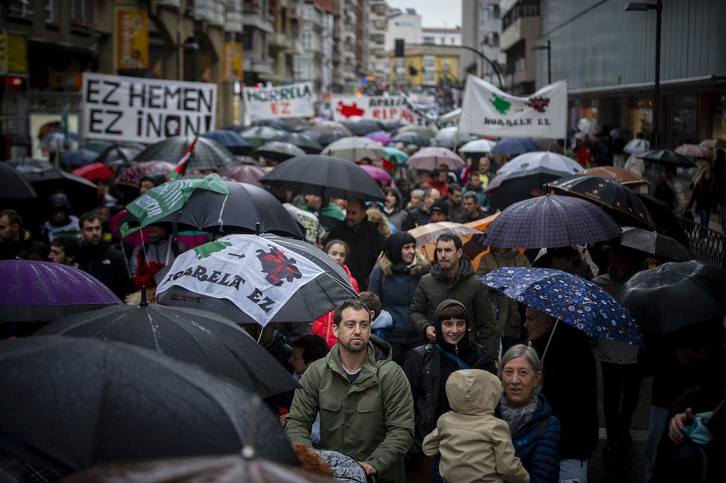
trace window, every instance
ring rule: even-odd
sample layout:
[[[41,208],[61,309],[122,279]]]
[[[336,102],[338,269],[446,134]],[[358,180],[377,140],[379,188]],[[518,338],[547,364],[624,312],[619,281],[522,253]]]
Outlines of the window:
[[[310,21],[314,20],[314,7],[311,5],[304,5],[303,8],[303,19],[306,20]]]
[[[71,0],[71,18],[86,19],[90,21],[92,19],[91,8],[91,0]]]
[[[59,19],[59,6],[57,0],[46,0],[45,11],[46,16],[45,19],[46,23],[58,23]]]
[[[450,60],[448,59],[444,59],[443,64],[443,70],[446,72],[450,71],[451,65]]]
[[[312,34],[313,33],[309,31],[306,31],[302,32],[302,40],[303,46],[305,50],[310,51],[313,49]]]
[[[436,58],[435,56],[424,56],[423,59],[423,65],[424,71],[429,70],[435,70]]]

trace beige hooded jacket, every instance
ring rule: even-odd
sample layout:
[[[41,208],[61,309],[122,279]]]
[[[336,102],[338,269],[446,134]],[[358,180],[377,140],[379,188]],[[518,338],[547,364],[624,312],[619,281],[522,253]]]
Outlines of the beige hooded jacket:
[[[501,382],[497,377],[486,371],[474,369],[453,372],[446,383],[446,392],[452,411],[445,413],[439,418],[436,429],[424,438],[423,450],[426,455],[433,456],[441,455],[440,472],[444,482],[529,482],[529,475],[515,455],[510,433],[507,424],[493,415],[494,410],[500,399],[501,391]]]

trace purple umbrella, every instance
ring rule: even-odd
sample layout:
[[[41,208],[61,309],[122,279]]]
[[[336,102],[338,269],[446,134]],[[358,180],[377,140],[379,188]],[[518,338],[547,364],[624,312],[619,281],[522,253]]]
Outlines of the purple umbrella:
[[[16,259],[0,261],[0,320],[18,322],[41,321],[51,321],[67,315],[98,309],[110,305],[122,303],[120,299],[96,278],[77,268],[57,263]]]
[[[391,142],[391,137],[387,132],[383,131],[378,131],[364,135],[368,138],[380,143],[385,146]]]
[[[370,165],[360,165],[360,167],[370,175],[376,182],[381,183],[390,183],[392,180],[391,174],[387,171],[385,169]]]

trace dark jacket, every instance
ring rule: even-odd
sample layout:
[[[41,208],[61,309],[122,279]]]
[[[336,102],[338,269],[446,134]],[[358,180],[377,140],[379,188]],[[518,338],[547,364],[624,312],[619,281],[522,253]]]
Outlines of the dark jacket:
[[[422,276],[409,309],[409,321],[423,336],[427,326],[433,325],[435,311],[438,305],[446,299],[455,299],[463,304],[472,322],[470,326],[473,340],[483,345],[495,358],[497,354],[497,335],[495,329],[494,314],[490,303],[488,289],[483,283],[476,280],[475,273],[471,264],[468,260],[461,258],[459,269],[452,283],[449,282],[445,273],[441,271],[438,264],[434,265],[429,274]]]
[[[417,251],[415,257],[416,265],[409,267],[395,265],[383,254],[378,265],[374,267],[368,287],[368,291],[375,293],[380,299],[382,308],[391,314],[394,324],[388,335],[388,342],[395,344],[408,344],[421,340],[421,334],[409,323],[408,310],[421,277],[429,271],[430,264],[424,255]]]
[[[460,214],[456,217],[452,220],[457,223],[461,223],[462,224],[478,220],[485,218],[490,214],[482,208],[479,208],[478,213],[475,217],[469,218],[465,211]]]
[[[406,211],[407,214],[402,226],[404,231],[410,230],[418,226],[426,225],[430,222],[431,214],[422,209],[420,206]]]
[[[346,263],[351,273],[358,283],[359,287],[367,287],[367,281],[383,247],[384,239],[376,224],[369,221],[366,216],[362,222],[357,231],[345,224],[342,225],[330,231],[327,237],[327,241],[338,239],[347,243],[350,249],[350,253]]]
[[[559,419],[552,414],[552,410],[543,395],[539,394],[537,409],[529,422],[512,435],[512,441],[515,451],[515,456],[519,457],[524,467],[530,473],[530,483],[541,483],[550,482],[555,483],[559,481],[561,432]],[[500,409],[497,405],[495,416],[500,417]],[[544,427],[540,429],[541,423],[546,420]]]
[[[84,244],[77,258],[78,266],[80,269],[88,273],[100,281],[122,300],[129,294],[136,291],[125,259],[121,251],[113,247],[107,242],[102,241],[98,246]]]
[[[550,404],[554,415],[560,420],[562,437],[561,443],[561,459],[586,460],[598,444],[597,381],[596,364],[591,348],[579,330],[563,322],[559,322],[554,331],[546,334],[531,342],[541,359],[548,340],[553,338],[543,361],[543,370],[544,384],[542,393]]]
[[[17,241],[12,241],[0,243],[0,259],[4,260],[17,258],[32,259],[36,258],[42,261],[48,261],[48,256],[50,252],[49,247],[43,243],[33,239],[31,233],[25,229],[20,229],[19,238]]]

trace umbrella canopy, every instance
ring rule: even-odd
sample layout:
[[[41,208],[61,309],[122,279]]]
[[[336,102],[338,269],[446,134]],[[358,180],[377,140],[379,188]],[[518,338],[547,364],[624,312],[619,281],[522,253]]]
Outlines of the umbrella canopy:
[[[644,334],[654,334],[665,335],[692,324],[712,319],[719,319],[726,315],[726,271],[711,264],[695,260],[684,262],[667,262],[653,269],[639,272],[621,286],[615,295],[630,311]]]
[[[392,181],[392,177],[390,173],[385,169],[370,165],[361,165],[361,168],[369,174],[376,182],[381,183],[389,183]]]
[[[112,305],[121,304],[119,298],[97,279],[78,268],[51,262],[13,259],[0,261],[0,320],[17,322],[50,321],[68,315],[86,312]]]
[[[255,154],[263,157],[281,162],[296,156],[301,156],[305,154],[304,150],[290,143],[279,141],[268,141],[255,150]]]
[[[139,224],[143,227],[153,224],[175,224],[199,230],[217,230],[223,233],[232,233],[242,231],[249,233],[275,233],[302,239],[303,235],[293,219],[276,198],[263,188],[234,181],[223,181],[214,173],[202,179],[185,179],[165,183],[152,189],[126,206],[129,212],[125,220],[133,225]]]
[[[707,139],[698,144],[700,145],[699,146],[705,147],[711,149],[717,149],[722,148],[720,149],[726,148],[726,140],[722,139]]]
[[[300,193],[313,194],[320,196],[347,199],[358,197],[371,201],[385,201],[385,196],[376,182],[359,166],[344,159],[322,155],[306,155],[291,159],[277,166],[260,179],[261,184],[268,186]]]
[[[543,167],[518,171],[500,174],[501,168],[495,177],[491,179],[485,191],[485,193],[491,197],[495,204],[500,209],[504,209],[517,202],[536,196],[545,192],[544,184],[560,178],[570,173]]]
[[[560,194],[579,197],[605,208],[615,221],[622,226],[641,226],[645,228],[654,228],[655,225],[645,205],[635,192],[615,180],[598,176],[579,174],[575,174],[549,182],[545,186]]]
[[[72,150],[62,151],[60,155],[60,163],[64,166],[74,167],[87,165],[95,161],[99,156],[98,152],[86,149],[76,149]]]
[[[600,133],[601,129],[595,120],[590,118],[583,118],[578,121],[577,126],[578,131],[583,132],[581,133],[596,135]]]
[[[0,399],[0,453],[34,466],[70,473],[90,468],[100,464],[144,459],[238,453],[242,448],[253,416],[260,429],[253,443],[261,456],[289,465],[297,464],[296,455],[278,420],[266,408],[255,414],[251,411],[253,396],[244,389],[195,365],[179,361],[145,349],[122,343],[91,338],[43,336],[0,341],[0,387],[4,396]]]
[[[93,151],[99,154],[105,150],[113,145],[112,143],[106,141],[94,139],[86,142],[84,147],[89,150]]]
[[[105,180],[111,177],[113,173],[104,163],[94,162],[87,165],[76,169],[71,172],[72,174],[86,179],[92,182],[97,179]]]
[[[254,148],[258,148],[265,143],[284,133],[284,131],[266,126],[252,126],[241,131],[240,135],[248,141]]]
[[[267,119],[263,119],[255,121],[254,124],[256,126],[263,126],[272,128],[281,131],[289,131],[292,129],[291,125],[287,122],[281,119],[277,118],[271,118]]]
[[[449,149],[454,149],[454,147],[463,145],[475,139],[475,136],[468,133],[459,131],[458,127],[454,126],[443,128],[437,132],[431,142],[432,145],[437,146],[445,147]]]
[[[413,144],[419,147],[428,146],[430,145],[429,139],[414,131],[404,131],[406,132],[401,132],[392,138],[392,142],[397,143],[402,143],[408,145]]]
[[[259,180],[263,176],[268,172],[267,168],[261,166],[247,165],[239,165],[222,172],[222,176],[224,176],[235,180],[241,183],[251,184],[256,186],[263,187]]]
[[[379,131],[383,128],[378,122],[373,120],[362,119],[357,121],[345,121],[341,123],[348,128],[354,135],[359,136],[366,136],[364,135],[374,132]]]
[[[504,209],[483,234],[485,245],[503,248],[555,248],[608,240],[618,237],[621,232],[616,222],[599,207],[582,199],[560,196],[541,196],[518,202]]]
[[[490,153],[492,149],[496,146],[496,142],[485,139],[476,139],[468,142],[462,146],[458,150],[459,152],[470,153]]]
[[[121,342],[148,349],[173,358],[198,365],[236,381],[241,386],[263,398],[295,389],[298,385],[284,367],[252,337],[226,317],[204,310],[148,304],[142,294],[142,302],[139,306],[117,305],[94,311],[65,317],[41,328],[34,336],[48,335],[101,338]]]
[[[675,153],[696,158],[708,159],[710,160],[715,158],[714,152],[710,149],[706,147],[694,144],[684,144],[679,146],[675,149]]]
[[[278,141],[292,144],[300,148],[308,154],[317,154],[322,151],[323,147],[317,140],[315,140],[307,134],[303,133],[287,133],[276,137],[272,141]]]
[[[452,170],[456,170],[464,168],[466,164],[461,157],[449,149],[437,146],[425,147],[420,149],[406,161],[406,164],[417,169],[426,170],[430,171],[442,165],[447,165]]]
[[[653,231],[635,227],[623,226],[619,244],[622,246],[634,249],[655,257],[666,260],[680,262],[691,260],[695,257],[688,248],[673,238],[658,233]]]
[[[627,153],[635,156],[640,157],[639,155],[646,152],[650,150],[650,143],[643,139],[639,138],[635,138],[630,141],[623,147],[623,151]]]
[[[311,131],[321,133],[329,133],[339,131],[341,131],[347,134],[347,136],[352,136],[353,134],[348,127],[339,122],[333,121],[317,121],[308,129]],[[321,144],[325,144],[321,139]]]
[[[626,308],[599,286],[576,275],[554,269],[522,267],[504,267],[489,273],[479,280],[515,300],[556,318],[583,331],[593,337],[634,344],[642,344],[637,325]]]
[[[685,167],[694,167],[695,164],[692,160],[685,156],[664,148],[663,150],[655,150],[647,151],[638,155],[639,158],[656,163],[674,167],[678,166]]]
[[[374,131],[376,132],[366,134],[365,137],[371,139],[376,142],[382,145],[388,145],[391,141],[391,137],[387,132],[383,131]]]
[[[641,186],[651,184],[646,179],[626,169],[612,166],[599,166],[581,171],[579,173],[589,175],[600,176],[604,178],[611,178],[627,187],[632,189]]]
[[[51,152],[56,152],[59,146],[62,151],[66,143],[66,137],[62,130],[53,130],[55,131],[50,131],[44,135],[40,142],[43,150]],[[79,145],[83,143],[82,137],[76,133],[72,132],[68,132],[68,143],[75,143]]]
[[[233,154],[215,141],[203,137],[199,137],[187,162],[186,171],[191,172],[195,170],[207,170],[226,169],[236,164]],[[174,136],[153,144],[140,153],[134,158],[135,162],[158,160],[166,161],[175,164],[180,161],[194,140],[194,136]]]
[[[306,242],[270,235],[230,235],[185,252],[174,261],[165,280],[157,287],[157,296],[161,304],[201,308],[225,315],[240,323],[258,323],[263,326],[270,322],[310,322],[331,311],[342,301],[357,296],[343,269],[320,249]]]
[[[215,130],[204,133],[201,136],[205,138],[213,140],[226,148],[235,155],[245,155],[249,153],[254,149],[251,143],[235,131],[221,129],[223,130]]]
[[[409,132],[413,132],[426,139],[431,139],[437,134],[438,130],[435,125],[431,125],[425,126],[412,124],[401,127],[398,132],[401,134]]]
[[[324,148],[321,154],[344,159],[351,161],[359,161],[365,158],[372,160],[376,160],[380,158],[385,158],[388,154],[381,145],[371,139],[358,137],[350,137],[340,139],[330,144]]]
[[[93,183],[86,179],[61,170],[56,168],[39,172],[27,173],[23,175],[28,182],[32,185],[38,194],[38,199],[45,201],[51,195],[60,189],[68,196],[71,207],[73,213],[81,213],[91,210],[97,206],[97,199],[96,199],[98,187]]]
[[[115,144],[102,151],[96,161],[104,164],[109,167],[119,166],[120,167],[128,167],[132,165],[135,157],[147,147],[138,143],[123,143],[119,144]]]
[[[386,159],[390,160],[395,159],[397,164],[403,164],[409,157],[409,155],[402,151],[394,147],[390,146],[385,146],[384,148],[387,153]]]
[[[29,199],[36,198],[38,195],[35,189],[22,173],[7,163],[0,161],[0,199]]]
[[[462,224],[451,222],[437,222],[430,223],[408,230],[408,233],[412,235],[416,241],[416,247],[430,243],[435,242],[440,235],[444,233],[450,233],[458,235],[473,234],[482,234],[481,230]]]
[[[549,138],[532,138],[540,147],[541,151],[545,151],[563,155],[564,151],[562,147],[558,144],[556,140]]]
[[[544,168],[568,174],[574,174],[581,170],[582,166],[574,160],[566,156],[550,152],[537,151],[520,154],[502,166],[496,173],[501,174],[539,168]]]
[[[21,173],[38,172],[54,168],[54,165],[48,161],[34,158],[21,157],[9,160],[7,160],[0,164],[3,164],[11,166]]]
[[[533,151],[538,151],[542,148],[533,139],[521,137],[512,137],[510,138],[505,138],[498,141],[496,146],[492,149],[491,154],[498,155],[517,155]]]
[[[135,164],[123,170],[117,177],[115,181],[116,183],[133,187],[138,189],[141,178],[152,173],[160,173],[166,176],[172,171],[174,170],[175,165],[169,162],[163,161],[143,161]]]
[[[648,210],[655,224],[656,230],[660,233],[675,239],[682,244],[688,246],[689,239],[679,218],[666,203],[648,194],[637,192],[636,194],[640,197]]]
[[[616,128],[612,130],[609,132],[611,138],[616,139],[620,139],[627,140],[632,138],[632,134],[629,130],[622,128]]]
[[[352,135],[348,133],[343,131],[333,131],[321,133],[316,133],[309,130],[308,134],[318,135],[317,141],[323,146],[329,145],[341,139],[347,138]]]

